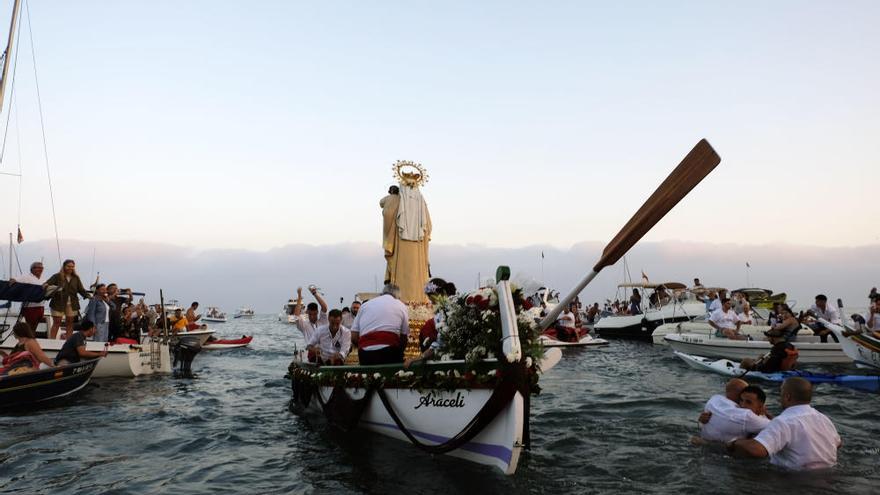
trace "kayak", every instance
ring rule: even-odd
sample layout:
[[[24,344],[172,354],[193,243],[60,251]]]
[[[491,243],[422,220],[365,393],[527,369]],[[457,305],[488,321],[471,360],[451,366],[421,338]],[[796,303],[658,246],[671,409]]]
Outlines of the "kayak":
[[[244,336],[239,339],[220,339],[207,342],[200,347],[204,350],[217,350],[246,347],[253,340],[253,336]]]
[[[813,373],[805,371],[790,371],[770,373],[743,370],[738,363],[725,359],[713,359],[674,351],[675,355],[693,368],[706,371],[711,371],[721,375],[732,377],[754,378],[772,382],[781,382],[790,377],[801,377],[815,384],[824,383],[829,383],[868,392],[880,392],[880,376],[864,375],[838,375],[818,373]]]

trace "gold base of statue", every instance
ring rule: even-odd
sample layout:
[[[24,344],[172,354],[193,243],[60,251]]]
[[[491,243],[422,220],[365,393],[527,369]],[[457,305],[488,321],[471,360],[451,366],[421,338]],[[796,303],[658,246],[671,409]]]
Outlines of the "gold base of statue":
[[[420,338],[421,330],[426,321],[433,318],[433,305],[429,302],[405,302],[409,310],[409,327],[410,331],[406,348],[404,351],[404,359],[417,358],[421,355],[420,342]]]

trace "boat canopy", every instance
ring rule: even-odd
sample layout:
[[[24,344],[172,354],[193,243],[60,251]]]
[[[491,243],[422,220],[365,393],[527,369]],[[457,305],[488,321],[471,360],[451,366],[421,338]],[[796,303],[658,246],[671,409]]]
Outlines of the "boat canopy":
[[[664,288],[672,290],[677,290],[686,289],[687,287],[685,284],[677,282],[670,282],[654,284],[655,283],[645,283],[639,282],[637,283],[623,283],[618,285],[618,288],[642,288],[653,289]]]
[[[751,295],[755,294],[760,295],[768,296],[768,297],[773,295],[773,291],[768,289],[758,288],[740,288],[742,289],[737,289],[731,292],[738,292],[745,293]]]
[[[39,302],[49,297],[53,291],[44,290],[42,286],[38,285],[22,283],[12,283],[4,280],[0,282],[0,300],[25,303],[26,302]]]

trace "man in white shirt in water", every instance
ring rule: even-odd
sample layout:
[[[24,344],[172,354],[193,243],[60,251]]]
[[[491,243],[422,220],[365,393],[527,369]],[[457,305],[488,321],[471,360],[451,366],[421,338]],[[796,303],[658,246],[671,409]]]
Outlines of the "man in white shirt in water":
[[[320,326],[328,324],[328,318],[327,313],[328,307],[326,303],[317,291],[316,286],[310,286],[309,290],[319,303],[309,303],[306,310],[306,315],[302,315],[302,291],[301,287],[297,287],[297,298],[294,313],[297,319],[296,326],[302,333],[306,343],[310,342],[314,333]],[[320,304],[320,314],[318,310],[318,304]]]
[[[704,413],[700,416],[701,430],[700,436],[703,440],[727,443],[742,438],[747,438],[756,434],[761,431],[770,423],[764,406],[765,394],[759,387],[749,385],[743,379],[731,379],[726,386],[724,395],[715,395],[705,404]]]
[[[812,383],[800,377],[791,377],[783,382],[780,393],[780,400],[784,411],[771,421],[754,439],[741,439],[731,443],[730,450],[735,454],[747,457],[764,458],[769,457],[772,464],[791,470],[804,470],[830,468],[837,464],[837,452],[843,443],[835,427],[829,418],[811,407]]]

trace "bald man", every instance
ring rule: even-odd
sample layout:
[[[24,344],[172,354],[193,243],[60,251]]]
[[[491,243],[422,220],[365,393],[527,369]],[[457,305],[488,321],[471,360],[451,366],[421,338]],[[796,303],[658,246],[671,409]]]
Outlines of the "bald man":
[[[763,430],[771,422],[767,417],[759,415],[747,408],[740,407],[741,394],[749,385],[746,381],[739,379],[731,379],[726,386],[724,395],[719,394],[710,398],[703,411],[710,413],[708,422],[701,425],[701,436],[703,440],[729,443],[738,439],[747,438]]]
[[[830,419],[810,406],[812,395],[812,384],[803,378],[793,377],[785,380],[781,386],[780,401],[784,411],[753,439],[743,439],[733,442],[730,447],[734,454],[747,457],[764,458],[769,457],[772,464],[791,470],[805,470],[829,468],[837,463],[837,451],[842,444],[839,434]]]

